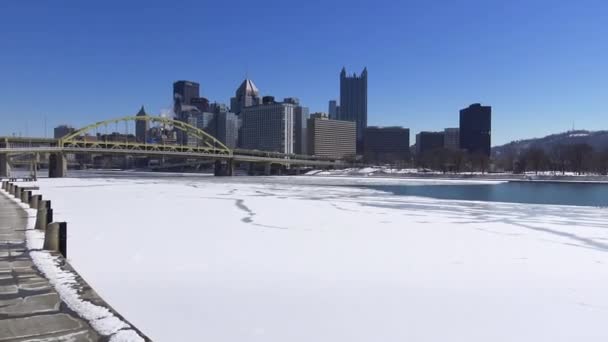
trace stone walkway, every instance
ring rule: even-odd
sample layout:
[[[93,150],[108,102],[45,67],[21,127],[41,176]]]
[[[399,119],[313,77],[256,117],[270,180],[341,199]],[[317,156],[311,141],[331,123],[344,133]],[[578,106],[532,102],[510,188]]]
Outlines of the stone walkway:
[[[43,277],[34,265],[26,247],[25,236],[25,230],[27,222],[27,213],[5,195],[0,192],[0,341],[96,341],[103,340],[91,327],[88,323],[73,312],[62,302],[59,296],[47,279]]]

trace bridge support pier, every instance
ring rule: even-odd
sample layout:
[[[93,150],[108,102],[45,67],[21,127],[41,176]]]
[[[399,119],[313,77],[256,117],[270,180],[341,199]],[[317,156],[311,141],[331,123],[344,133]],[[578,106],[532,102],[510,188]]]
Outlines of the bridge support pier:
[[[10,175],[11,168],[10,167],[9,158],[8,154],[0,154],[0,177],[8,178]]]
[[[63,153],[53,153],[49,155],[49,178],[61,178],[67,176],[67,161]]]
[[[265,163],[264,166],[264,175],[266,176],[270,176],[271,174],[272,168],[272,164],[270,163]]]
[[[234,172],[234,163],[233,159],[228,159],[226,160],[216,160],[214,166],[214,175],[217,176],[233,176]]]

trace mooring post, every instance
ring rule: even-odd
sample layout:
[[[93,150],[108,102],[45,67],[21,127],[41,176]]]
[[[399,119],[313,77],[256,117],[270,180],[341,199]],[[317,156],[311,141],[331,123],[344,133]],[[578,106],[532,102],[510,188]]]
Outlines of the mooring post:
[[[11,170],[10,163],[10,159],[8,155],[8,154],[3,153],[1,154],[0,155],[0,177],[10,177]]]
[[[58,252],[65,258],[67,257],[67,222],[53,222],[48,224],[46,228],[43,249],[46,250]]]
[[[49,223],[53,221],[53,212],[51,208],[51,200],[39,200],[36,220],[35,229],[44,230]]]
[[[39,203],[42,199],[42,195],[32,195],[30,198],[30,200],[29,205],[31,209],[38,209],[38,205]]]
[[[20,197],[21,202],[29,205],[30,199],[32,192],[31,190],[23,190],[21,194],[21,199]]]

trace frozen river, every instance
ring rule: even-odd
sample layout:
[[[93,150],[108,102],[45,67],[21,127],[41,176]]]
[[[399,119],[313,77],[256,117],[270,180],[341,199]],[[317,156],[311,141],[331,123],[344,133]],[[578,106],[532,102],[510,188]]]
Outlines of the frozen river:
[[[171,177],[119,177],[47,179],[39,180],[45,198],[52,200],[56,219],[68,221],[68,245],[70,262],[108,302],[152,339],[165,341],[606,341],[608,332],[605,327],[608,316],[608,208],[472,201],[408,196],[377,190],[381,186],[408,185],[412,186],[487,185],[496,183],[300,177],[255,178]]]

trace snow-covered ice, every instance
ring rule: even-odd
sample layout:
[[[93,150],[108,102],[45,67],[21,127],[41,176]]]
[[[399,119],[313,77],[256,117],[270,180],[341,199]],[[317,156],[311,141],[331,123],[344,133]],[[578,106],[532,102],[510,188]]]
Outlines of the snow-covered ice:
[[[106,308],[94,304],[88,300],[84,300],[79,293],[78,288],[79,284],[74,273],[61,267],[59,257],[53,255],[46,250],[42,250],[45,238],[44,231],[35,229],[37,210],[30,207],[7,192],[0,189],[3,194],[8,197],[21,207],[28,214],[27,225],[25,229],[26,245],[30,252],[30,257],[37,268],[49,281],[64,303],[79,316],[87,320],[96,332],[108,338],[110,342],[126,341],[133,342],[145,341],[139,334],[120,318],[116,316]]]
[[[68,221],[68,247],[70,264],[119,312],[155,341],[584,341],[607,341],[608,335],[608,210],[599,208],[454,201],[398,196],[374,190],[332,185],[359,182],[355,179],[326,180],[322,177],[238,178],[200,178],[149,178],[43,179],[39,181],[44,198],[52,200],[55,219]]]

